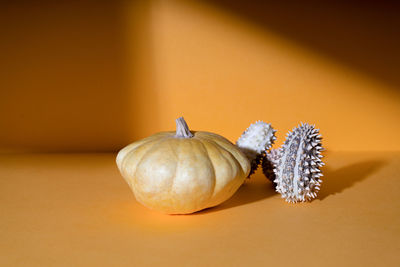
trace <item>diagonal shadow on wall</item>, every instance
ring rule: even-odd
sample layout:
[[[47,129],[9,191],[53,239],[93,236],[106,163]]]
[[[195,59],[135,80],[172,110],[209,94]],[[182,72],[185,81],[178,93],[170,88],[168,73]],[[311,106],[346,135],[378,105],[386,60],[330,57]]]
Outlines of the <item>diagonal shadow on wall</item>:
[[[229,12],[257,26],[261,29],[269,29],[310,49],[315,50],[341,63],[346,64],[355,69],[389,84],[399,90],[400,82],[400,15],[400,4],[395,1],[361,1],[357,0],[345,1],[318,1],[314,0],[302,1],[254,1],[248,2],[233,0],[221,0],[219,1],[207,1],[209,5],[215,6],[226,12]]]

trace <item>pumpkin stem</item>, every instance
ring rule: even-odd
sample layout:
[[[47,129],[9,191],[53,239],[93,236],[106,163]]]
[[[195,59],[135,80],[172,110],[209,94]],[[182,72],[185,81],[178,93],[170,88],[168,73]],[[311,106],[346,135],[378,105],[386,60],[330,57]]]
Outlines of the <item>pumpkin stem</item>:
[[[194,136],[190,131],[188,126],[186,122],[183,117],[178,117],[180,118],[176,119],[176,137],[181,138],[190,138]]]

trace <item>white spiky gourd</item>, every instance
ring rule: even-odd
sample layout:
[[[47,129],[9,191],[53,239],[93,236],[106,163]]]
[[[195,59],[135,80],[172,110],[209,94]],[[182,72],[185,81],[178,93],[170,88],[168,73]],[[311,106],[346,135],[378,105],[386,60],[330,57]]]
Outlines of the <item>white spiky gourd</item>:
[[[262,169],[265,176],[273,183],[276,177],[274,171],[275,168],[279,161],[281,153],[281,148],[276,148],[278,149],[272,149],[268,152],[266,152],[266,153],[262,160]]]
[[[311,125],[306,123],[301,123],[301,125],[289,132],[284,144],[278,152],[280,156],[274,155],[272,160],[275,167],[274,171],[275,175],[276,191],[280,193],[287,202],[300,202],[309,201],[316,198],[317,194],[320,189],[322,173],[320,169],[324,164],[321,160],[322,157],[321,152],[323,149],[321,145],[321,135],[319,135],[319,129],[315,129],[315,125]]]
[[[266,123],[262,121],[257,121],[249,126],[246,130],[236,142],[237,147],[247,156],[251,163],[251,170],[249,176],[254,173],[260,163],[262,158],[265,154],[265,152],[269,150],[276,139],[275,134],[276,130],[272,128],[271,124]]]

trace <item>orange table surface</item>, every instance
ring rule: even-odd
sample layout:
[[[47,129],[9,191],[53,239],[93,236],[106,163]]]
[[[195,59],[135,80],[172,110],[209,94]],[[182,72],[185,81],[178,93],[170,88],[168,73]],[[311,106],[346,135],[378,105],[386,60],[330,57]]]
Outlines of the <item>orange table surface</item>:
[[[260,171],[244,184],[232,198],[220,206],[190,215],[164,215],[149,210],[137,203],[131,191],[120,175],[114,162],[115,154],[17,154],[0,156],[0,266],[261,266],[400,266],[400,173],[400,153],[387,153],[327,152],[324,181],[318,199],[310,203],[288,204],[275,193],[270,182],[264,178]]]

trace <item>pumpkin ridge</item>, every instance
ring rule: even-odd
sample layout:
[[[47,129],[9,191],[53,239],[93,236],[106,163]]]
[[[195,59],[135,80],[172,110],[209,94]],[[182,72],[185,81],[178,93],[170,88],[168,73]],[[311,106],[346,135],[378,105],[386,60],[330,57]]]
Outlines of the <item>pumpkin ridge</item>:
[[[186,156],[182,151],[181,145],[178,145],[175,152],[178,156],[176,160],[175,174],[171,184],[168,190],[168,194],[174,195],[173,191],[177,182],[176,177],[180,177],[180,169],[182,158]],[[195,161],[198,161],[200,158],[197,156],[202,152],[201,148],[205,147],[204,146],[201,141],[197,138],[198,139],[193,139],[187,142],[191,147],[190,152]],[[213,195],[215,187],[216,181],[215,182],[216,176],[213,168],[212,177],[213,175],[212,182],[213,182],[212,189],[210,193],[208,193],[208,197],[201,202],[196,202],[197,210],[200,206],[202,210],[209,202]],[[207,158],[209,164],[214,168],[211,161],[209,158],[208,150],[207,152],[206,148],[203,157]],[[193,181],[197,182],[196,181],[196,177],[198,180],[198,174],[196,168],[193,174],[195,178]],[[182,144],[180,141],[178,144]],[[193,144],[196,143],[196,145]]]
[[[206,136],[202,136],[201,138],[205,139],[211,142],[217,146],[219,148],[227,152],[231,157],[237,164],[240,168],[239,168],[242,173],[245,173],[245,170],[244,170],[242,165],[235,156],[235,155],[230,152],[232,151],[230,151],[226,148],[216,141],[211,139]],[[227,159],[225,155],[221,153],[221,154],[230,164],[229,159]],[[235,146],[234,144],[231,145]],[[229,141],[228,139],[227,141]],[[247,161],[247,158],[246,159]]]
[[[205,138],[204,137],[202,141],[208,142],[210,145],[215,147],[215,149],[227,165],[225,168],[230,168],[231,172],[230,176],[232,177],[222,188],[229,188],[232,183],[236,183],[236,181],[239,176],[243,176],[244,171],[242,170],[242,166],[236,158],[234,154],[232,154],[229,150],[222,146],[212,139]],[[222,198],[223,200],[221,201],[221,191],[215,192],[217,183],[215,182],[213,195],[212,195],[208,204],[207,208],[210,208],[220,204],[227,199],[226,197]],[[222,151],[226,151],[232,160],[229,159]],[[236,166],[232,165],[236,162]],[[234,190],[232,194],[237,191]],[[212,159],[209,160],[213,163]],[[217,178],[215,174],[216,180],[217,182]],[[242,183],[245,180],[243,179]],[[228,198],[232,196],[230,195]]]
[[[240,165],[240,168],[238,169],[242,170],[242,166],[238,160],[236,158],[229,150],[222,146],[220,144],[213,140],[212,139],[204,138],[205,139],[216,146],[217,148],[225,151],[230,155],[234,162],[236,162],[239,167]],[[224,154],[219,151],[218,151],[221,155],[228,163],[233,170],[233,167],[230,161]]]
[[[123,160],[121,162],[121,167],[125,162],[125,161],[128,157],[129,153],[130,154],[141,147],[150,143],[154,143],[153,142],[157,143],[170,136],[166,135],[161,135],[161,139],[156,139],[152,140],[150,139],[149,141],[141,143],[140,145],[136,146],[129,151],[125,154]],[[149,150],[153,148],[154,144],[152,144],[147,151],[142,155],[144,156],[147,152]],[[158,134],[167,133],[169,132],[162,132]],[[140,140],[137,142],[141,141],[143,140]]]
[[[157,140],[152,141],[150,142],[154,142],[146,152],[144,152],[144,153],[140,159],[137,163],[136,166],[139,166],[142,162],[145,157],[146,156],[147,156],[150,151],[155,147],[155,145],[160,143],[168,138],[170,136],[166,136],[162,138]],[[145,144],[142,144],[128,153],[127,154],[127,155],[131,153],[136,150],[136,149]],[[133,173],[133,177],[136,177],[137,167],[135,167],[135,172]],[[126,156],[123,162],[128,158]]]
[[[224,148],[225,151],[226,149],[239,164],[240,168],[245,175],[247,171],[245,170],[250,171],[251,166],[249,165],[248,164],[246,169],[246,164],[242,164],[242,161],[248,162],[248,159],[244,153],[238,149],[233,153],[229,150],[224,147],[227,146],[231,145],[235,147],[235,148],[239,148],[238,147],[227,139],[223,137],[216,134],[207,132],[202,132],[206,134],[201,137],[216,143],[220,147]],[[239,161],[238,158],[239,156],[242,157],[243,161],[242,160]],[[216,137],[216,140],[212,139],[212,137]]]
[[[137,149],[147,145],[149,146],[143,154],[142,156],[146,154],[154,145],[152,142],[158,142],[159,140],[160,139],[156,139],[141,143],[140,145],[136,146],[127,152],[125,154],[122,159],[120,163],[121,169],[123,169],[123,167],[126,163],[126,162],[130,160],[133,155],[133,152],[137,151]],[[132,177],[134,177],[136,171],[136,169],[138,165],[141,160],[141,158],[140,158],[134,167],[135,170],[129,175],[128,173],[128,176],[133,175]],[[128,184],[130,184],[129,181]],[[149,145],[150,144],[152,145]]]
[[[201,139],[197,141],[199,141],[199,142],[202,146],[206,152],[208,160],[209,160],[211,165],[213,169],[213,173],[214,181],[213,191],[210,197],[212,198],[214,195],[216,187],[217,181],[215,180],[217,180],[215,168],[214,163],[211,158],[209,154],[209,152],[207,148],[203,143]],[[219,153],[221,152],[219,151],[218,151]]]
[[[177,174],[180,163],[180,156],[179,150],[180,152],[181,148],[182,147],[178,146],[179,151],[178,152],[169,144],[170,147],[176,157],[175,167],[174,178],[172,181],[171,185],[168,190],[168,194],[171,194],[171,192],[174,187]]]
[[[179,153],[177,153],[171,143],[168,143],[168,144],[171,149],[171,150],[178,161]],[[171,140],[172,139],[176,139],[176,138],[172,136]]]
[[[140,140],[138,140],[123,148],[119,150],[117,154],[116,161],[118,168],[122,167],[124,160],[128,155],[130,153],[140,147],[149,143],[150,142],[157,140],[157,138],[168,135],[168,132],[162,132],[158,133]]]
[[[204,148],[206,153],[205,157],[208,161],[210,165],[211,165],[213,170],[212,171],[212,175],[213,179],[212,180],[213,182],[212,191],[209,195],[209,197],[207,200],[207,204],[209,201],[213,196],[215,189],[216,181],[216,177],[215,166],[214,166],[212,161],[209,155],[209,153],[207,149],[204,144],[203,144],[201,139],[194,139],[191,144],[192,148],[193,146],[193,142],[197,142]],[[195,156],[198,161],[199,158],[197,155],[199,154],[195,153]]]

